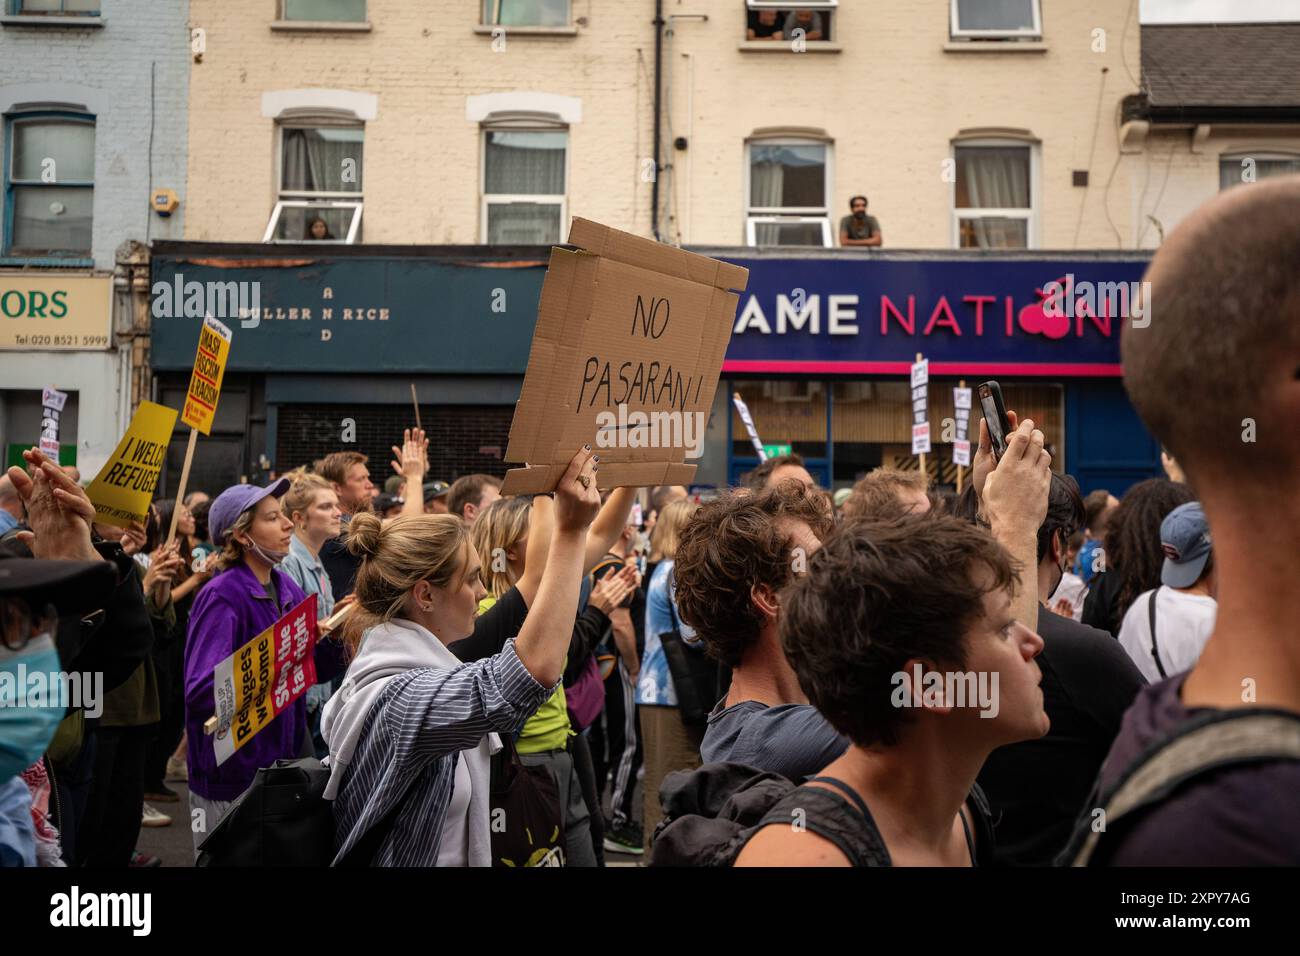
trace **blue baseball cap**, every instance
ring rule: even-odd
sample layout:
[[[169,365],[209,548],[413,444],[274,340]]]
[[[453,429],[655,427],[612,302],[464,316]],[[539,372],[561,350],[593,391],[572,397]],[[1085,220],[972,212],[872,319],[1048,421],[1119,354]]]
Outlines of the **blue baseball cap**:
[[[208,514],[208,525],[212,542],[219,547],[224,546],[227,533],[242,513],[254,507],[267,496],[282,497],[290,487],[289,479],[283,477],[265,487],[248,484],[239,484],[226,489],[211,503]]]
[[[1161,580],[1164,585],[1175,588],[1189,588],[1199,579],[1212,552],[1212,541],[1206,517],[1200,502],[1190,502],[1177,507],[1164,518],[1161,525],[1161,545],[1165,555],[1161,576]]]

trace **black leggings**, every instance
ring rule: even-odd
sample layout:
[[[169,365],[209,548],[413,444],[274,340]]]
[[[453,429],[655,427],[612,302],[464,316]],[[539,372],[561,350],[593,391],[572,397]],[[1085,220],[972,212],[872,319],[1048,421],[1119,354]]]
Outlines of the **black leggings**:
[[[603,842],[604,838],[603,818],[599,794],[597,790],[591,752],[584,733],[570,738],[569,749],[581,788],[583,798],[590,815],[590,830],[597,867],[605,867]]]
[[[148,745],[157,728],[156,724],[134,727],[106,727],[98,726],[94,776],[83,827],[77,838],[77,851],[83,864],[90,867],[128,867],[136,843],[142,821],[144,762]]]

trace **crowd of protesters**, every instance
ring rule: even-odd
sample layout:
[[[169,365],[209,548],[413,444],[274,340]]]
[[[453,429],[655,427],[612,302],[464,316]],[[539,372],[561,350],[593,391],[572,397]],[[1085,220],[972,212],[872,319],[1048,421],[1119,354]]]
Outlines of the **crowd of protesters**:
[[[1053,462],[1040,428],[1010,412],[1007,449],[995,457],[984,422],[964,493],[937,494],[922,475],[882,467],[832,498],[794,454],[766,460],[740,487],[696,496],[677,486],[599,492],[599,455],[578,449],[552,495],[501,496],[502,481],[486,474],[429,480],[424,432],[410,429],[393,449],[392,478],[377,488],[364,455],[341,450],[270,482],[154,502],[144,525],[102,525],[81,484],[33,448],[0,482],[0,865],[157,866],[136,848],[140,827],[170,824],[186,784],[195,851],[276,760],[324,759],[335,832],[327,855],[338,865],[600,866],[614,852],[657,866],[1300,864],[1300,647],[1290,606],[1300,545],[1300,277],[1300,178],[1228,192],[1188,219],[1158,251],[1147,275],[1164,319],[1122,338],[1125,382],[1135,407],[1161,444],[1166,477],[1087,494]],[[309,596],[316,600],[315,685],[221,763],[205,726],[217,710],[214,669]],[[94,674],[103,686],[94,701],[18,700],[19,665],[27,672]]]

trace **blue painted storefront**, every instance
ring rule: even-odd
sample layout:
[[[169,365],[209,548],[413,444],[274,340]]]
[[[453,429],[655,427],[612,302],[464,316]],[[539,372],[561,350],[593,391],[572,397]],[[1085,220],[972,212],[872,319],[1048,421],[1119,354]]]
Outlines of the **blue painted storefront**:
[[[893,253],[864,256],[856,251],[699,249],[750,268],[749,287],[742,293],[724,371],[723,395],[735,381],[760,379],[897,380],[920,351],[930,360],[932,376],[1061,383],[1063,389],[1065,462],[1085,491],[1102,486],[1116,492],[1159,471],[1158,449],[1127,402],[1119,376],[1119,337],[1124,321],[1114,308],[1083,306],[1057,318],[1045,314],[1039,289],[1072,275],[1076,295],[1089,284],[1139,281],[1146,256],[1075,253]],[[414,378],[422,392],[463,390],[507,405],[517,395],[529,351],[548,250],[537,248],[276,247],[168,242],[155,250],[152,278],[156,289],[192,282],[258,282],[258,321],[234,314],[225,317],[235,332],[228,371],[265,376],[269,454],[273,454],[277,403],[332,401],[399,403]],[[151,364],[158,371],[180,372],[191,367],[200,317],[154,315]],[[827,388],[825,456],[811,456],[810,468],[828,480],[833,468],[833,390]],[[734,480],[757,461],[735,453],[728,414],[726,468],[711,467],[716,480]],[[946,461],[950,450],[935,446]]]

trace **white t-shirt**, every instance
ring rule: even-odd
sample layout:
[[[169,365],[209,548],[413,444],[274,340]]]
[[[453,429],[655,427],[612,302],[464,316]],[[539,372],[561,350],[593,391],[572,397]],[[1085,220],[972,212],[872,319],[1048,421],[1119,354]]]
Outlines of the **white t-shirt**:
[[[437,867],[468,867],[468,815],[472,786],[467,760],[475,750],[460,751],[457,757],[453,788],[444,823],[437,863]]]
[[[1218,602],[1206,595],[1188,593],[1162,586],[1156,592],[1156,620],[1159,658],[1167,676],[1185,672],[1195,664],[1214,627]],[[1149,623],[1149,604],[1151,592],[1145,592],[1136,599],[1123,617],[1118,641],[1150,683],[1162,679],[1152,654],[1152,639]]]
[[[1071,615],[1075,621],[1081,621],[1084,602],[1088,591],[1088,587],[1081,577],[1068,571],[1063,574],[1062,578],[1048,603],[1049,609],[1054,609],[1057,602],[1063,599],[1070,601],[1072,609]]]

